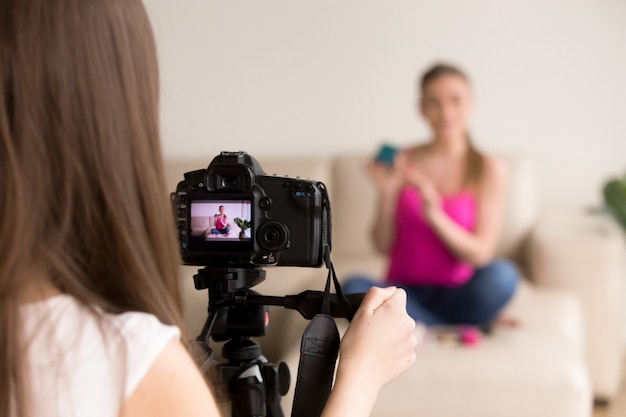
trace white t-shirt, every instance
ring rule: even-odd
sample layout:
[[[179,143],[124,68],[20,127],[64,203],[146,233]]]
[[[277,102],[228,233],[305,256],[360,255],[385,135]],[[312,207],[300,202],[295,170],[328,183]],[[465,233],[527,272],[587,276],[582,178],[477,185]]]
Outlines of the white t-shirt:
[[[27,349],[34,397],[31,406],[34,415],[40,417],[117,417],[125,401],[133,392],[159,354],[172,339],[181,337],[178,327],[164,325],[155,317],[147,313],[129,312],[117,315],[105,315],[103,320],[98,318],[69,295],[58,295],[47,300],[22,306],[20,311],[25,331],[25,349]]]

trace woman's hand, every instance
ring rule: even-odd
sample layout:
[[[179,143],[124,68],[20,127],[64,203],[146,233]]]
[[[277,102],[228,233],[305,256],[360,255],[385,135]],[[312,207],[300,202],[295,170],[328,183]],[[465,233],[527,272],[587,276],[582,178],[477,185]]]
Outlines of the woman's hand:
[[[356,378],[361,386],[368,381],[376,391],[406,371],[415,362],[415,350],[417,341],[414,334],[415,322],[406,312],[406,294],[404,290],[395,287],[381,288],[373,287],[365,296],[359,309],[355,315],[341,343],[341,358],[338,370],[338,378],[347,374]]]
[[[381,288],[373,287],[366,295],[343,338],[340,347],[340,357],[337,373],[337,378],[322,417],[347,416],[368,416],[373,408],[379,389],[406,371],[414,364],[416,357],[415,350],[417,342],[415,335],[415,323],[406,312],[406,292],[395,287]]]
[[[397,169],[402,172],[403,178],[407,185],[417,188],[420,192],[422,200],[424,215],[428,221],[432,221],[437,215],[441,213],[441,196],[431,179],[422,173],[418,168],[411,164],[408,158],[405,155],[397,158],[396,163]]]
[[[393,166],[391,166],[375,161],[369,161],[366,168],[369,175],[380,194],[385,195],[391,195],[400,189],[403,184],[404,180],[401,172]]]

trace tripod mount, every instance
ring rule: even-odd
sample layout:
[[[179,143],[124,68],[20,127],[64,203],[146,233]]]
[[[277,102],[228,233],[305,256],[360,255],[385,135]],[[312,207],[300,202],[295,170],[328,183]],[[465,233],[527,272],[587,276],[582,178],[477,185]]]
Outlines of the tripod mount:
[[[233,417],[263,416],[280,417],[284,416],[279,399],[288,392],[291,378],[287,365],[282,362],[276,367],[269,363],[262,354],[260,347],[251,337],[265,336],[269,322],[268,306],[281,306],[298,311],[305,318],[310,320],[320,313],[325,296],[325,292],[308,290],[295,295],[279,296],[263,296],[249,289],[265,280],[266,271],[259,267],[221,267],[207,266],[194,275],[194,285],[197,290],[208,289],[208,315],[202,330],[195,343],[196,358],[200,363],[201,369],[212,374],[218,388],[218,396],[220,401],[231,399]],[[334,294],[326,294],[326,299],[330,304],[330,316],[351,320],[362,299],[364,294],[348,294],[341,300]],[[214,359],[210,341],[211,337],[216,341],[225,341],[221,353],[227,363],[221,364]]]

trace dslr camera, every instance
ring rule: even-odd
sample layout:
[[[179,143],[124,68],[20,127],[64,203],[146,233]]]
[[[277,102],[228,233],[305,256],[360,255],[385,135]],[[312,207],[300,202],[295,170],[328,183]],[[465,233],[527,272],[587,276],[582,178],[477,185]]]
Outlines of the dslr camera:
[[[185,173],[172,196],[183,262],[188,265],[219,267],[250,267],[268,265],[318,267],[323,265],[325,251],[330,249],[331,220],[328,193],[324,183],[296,178],[266,175],[257,160],[245,152],[222,152],[211,161],[208,168]]]

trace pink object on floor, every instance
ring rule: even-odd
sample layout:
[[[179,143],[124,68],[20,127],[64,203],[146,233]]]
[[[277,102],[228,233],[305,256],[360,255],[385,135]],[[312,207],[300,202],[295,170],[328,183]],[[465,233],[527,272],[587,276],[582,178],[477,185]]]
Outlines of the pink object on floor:
[[[469,346],[475,346],[479,344],[482,336],[480,331],[475,327],[466,326],[468,327],[462,327],[459,331],[459,338],[462,344]]]

